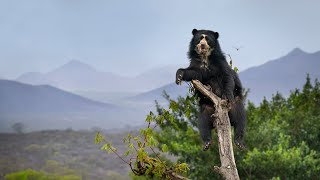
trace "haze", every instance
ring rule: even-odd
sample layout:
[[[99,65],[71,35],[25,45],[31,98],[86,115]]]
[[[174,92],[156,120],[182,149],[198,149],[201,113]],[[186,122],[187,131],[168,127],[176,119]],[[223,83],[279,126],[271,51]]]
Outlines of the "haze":
[[[320,2],[315,0],[305,1],[276,0],[262,1],[247,0],[243,1],[181,1],[171,1],[167,0],[157,1],[107,1],[61,0],[41,1],[31,0],[27,1],[7,0],[1,0],[0,8],[0,77],[13,79],[25,72],[47,72],[71,60],[76,59],[91,65],[102,71],[107,71],[127,76],[135,76],[151,68],[174,64],[184,64],[188,62],[186,55],[191,34],[193,28],[214,30],[220,32],[220,42],[223,50],[232,55],[235,64],[241,70],[251,67],[282,56],[297,46],[307,52],[314,52],[320,50],[320,35],[319,13]],[[238,52],[232,47],[242,47]]]

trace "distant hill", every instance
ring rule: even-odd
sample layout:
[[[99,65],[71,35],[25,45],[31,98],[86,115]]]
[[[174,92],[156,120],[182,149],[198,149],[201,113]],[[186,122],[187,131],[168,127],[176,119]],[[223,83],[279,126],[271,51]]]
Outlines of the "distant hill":
[[[175,99],[179,96],[184,96],[187,94],[189,87],[184,81],[181,86],[176,85],[175,83],[171,83],[169,84],[144,93],[139,94],[128,99],[135,101],[142,102],[147,102],[154,103],[154,100],[156,100],[160,102],[163,102],[164,100],[163,93],[165,90],[167,94],[170,95],[171,98]]]
[[[281,93],[285,96],[289,94],[290,90],[294,90],[296,88],[301,89],[306,80],[307,73],[309,73],[311,78],[314,80],[316,78],[320,79],[320,51],[313,53],[307,53],[298,48],[297,48],[290,52],[286,55],[277,59],[273,60],[259,66],[250,68],[244,71],[239,74],[244,86],[250,89],[249,97],[248,98],[252,101],[256,103],[261,102],[264,96],[271,98],[272,94],[276,93],[277,91]]]
[[[51,85],[68,91],[77,92],[83,92],[80,94],[90,97],[100,93],[113,92],[111,93],[118,92],[116,93],[122,92],[125,94],[136,92],[142,92],[151,90],[174,81],[174,77],[175,71],[178,66],[166,66],[152,69],[139,75],[135,77],[125,77],[111,73],[107,72],[102,72],[97,70],[91,66],[80,61],[76,60],[71,60],[71,61],[47,73],[30,72],[23,74],[16,79],[16,81],[29,84],[36,85]]]
[[[73,60],[65,64],[60,67],[49,72],[44,74],[35,72],[27,73],[20,76],[16,79],[17,81],[34,85],[43,85],[45,84],[54,86],[65,90],[72,91],[82,90],[85,91],[116,91],[120,89],[125,87],[124,85],[128,80],[127,78],[116,75],[112,73],[102,72],[98,71],[89,65],[77,60]],[[114,86],[114,82],[123,82],[123,84],[119,84],[118,86]]]
[[[147,87],[147,89],[152,90],[168,84],[175,81],[175,74],[178,68],[183,67],[187,67],[187,65],[166,65],[168,66],[157,67],[159,68],[154,68],[142,73],[134,78],[134,82],[138,83],[139,85],[143,87]]]
[[[29,130],[54,129],[65,129],[71,127],[75,129],[88,129],[93,127],[110,128],[119,128],[128,125],[132,125],[135,119],[137,114],[134,109],[120,108],[116,106],[91,100],[47,85],[43,85],[35,86],[7,80],[0,80],[0,131],[6,131],[10,130],[11,125],[17,122],[24,123]]]
[[[0,80],[0,97],[1,101],[0,108],[0,112],[3,113],[9,112],[16,113],[22,113],[27,112],[31,113],[48,112],[59,112],[86,111],[99,108],[115,108],[115,106],[90,100],[82,97],[56,88],[48,85],[44,85],[34,86],[16,82],[7,80]]]
[[[298,48],[296,48],[283,57],[273,60],[259,66],[253,67],[239,73],[240,78],[242,81],[244,87],[250,90],[248,98],[255,103],[260,103],[264,96],[270,98],[274,93],[279,92],[286,96],[289,94],[290,90],[294,90],[296,88],[301,88],[305,81],[307,73],[309,72],[311,79],[320,78],[320,51],[313,53],[307,53]],[[185,82],[184,87],[178,86],[174,83],[172,83],[156,89],[137,95],[132,98],[138,101],[147,101],[151,102],[156,99],[159,100],[163,100],[161,95],[164,89],[166,90],[170,96],[174,98],[180,95],[184,95],[189,91]]]
[[[158,100],[161,104],[166,102],[162,96],[164,89],[173,98],[186,95],[188,91],[188,85],[184,82],[182,86],[178,86],[174,83],[174,75],[177,68],[182,66],[169,66],[153,69],[142,74],[136,77],[128,78],[102,72],[96,70],[90,66],[79,61],[72,61],[48,73],[43,74],[39,73],[27,73],[20,77],[20,81],[25,81],[32,84],[51,84],[44,86],[23,84],[11,81],[1,81],[0,88],[0,129],[9,129],[12,124],[16,122],[23,122],[27,123],[30,129],[65,128],[71,127],[80,129],[83,128],[100,127],[107,128],[119,128],[127,126],[134,126],[143,124],[144,117],[150,110],[154,110],[154,100]],[[268,62],[259,66],[253,67],[239,73],[241,79],[244,87],[250,89],[248,98],[255,103],[260,103],[264,96],[268,98],[278,91],[284,95],[288,95],[290,90],[297,88],[301,88],[308,72],[313,80],[320,77],[320,52],[307,53],[297,48],[284,56]],[[60,87],[67,89],[81,95],[79,96],[59,89]],[[111,102],[117,106],[104,103],[100,103],[101,101],[106,102]],[[52,85],[59,87],[58,89],[51,86]],[[85,99],[84,96],[94,100]],[[146,91],[141,93],[144,88]]]

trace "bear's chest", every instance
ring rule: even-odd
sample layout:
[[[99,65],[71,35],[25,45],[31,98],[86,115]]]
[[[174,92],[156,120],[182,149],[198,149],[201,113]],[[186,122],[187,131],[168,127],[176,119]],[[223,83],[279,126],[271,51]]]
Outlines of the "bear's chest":
[[[207,74],[208,76],[212,76],[217,75],[217,74],[219,71],[218,67],[216,67],[213,63],[212,65],[208,59],[202,59],[199,64],[198,66],[200,69],[200,70],[203,74]]]
[[[209,70],[209,62],[207,58],[205,59],[201,59],[200,68],[206,71]]]

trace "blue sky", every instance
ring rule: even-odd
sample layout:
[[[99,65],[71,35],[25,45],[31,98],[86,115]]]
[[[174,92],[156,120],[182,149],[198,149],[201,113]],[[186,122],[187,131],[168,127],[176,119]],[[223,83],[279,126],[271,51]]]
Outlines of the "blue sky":
[[[77,59],[93,66],[102,71],[108,71],[123,75],[132,76],[152,68],[172,64],[187,64],[188,60],[186,55],[193,28],[214,30],[220,32],[220,44],[225,53],[231,53],[234,63],[241,70],[257,65],[284,55],[297,46],[307,52],[314,52],[320,50],[320,22],[320,1],[316,0],[301,1],[285,0],[271,0],[265,1],[249,0],[233,1],[229,0],[219,1],[214,0],[202,1],[170,0],[152,1],[144,0],[126,1],[98,0],[92,1],[86,0],[30,0],[26,1],[8,0],[0,0],[0,77],[15,78],[23,73],[32,71],[47,72],[73,59]],[[232,47],[244,47],[237,51]]]

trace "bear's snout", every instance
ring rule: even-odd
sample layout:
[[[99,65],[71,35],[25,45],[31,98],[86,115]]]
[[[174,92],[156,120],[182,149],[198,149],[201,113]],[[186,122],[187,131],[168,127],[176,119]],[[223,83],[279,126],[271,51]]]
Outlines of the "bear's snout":
[[[200,42],[197,46],[197,50],[198,54],[200,54],[207,53],[210,49],[210,47],[207,42]]]

